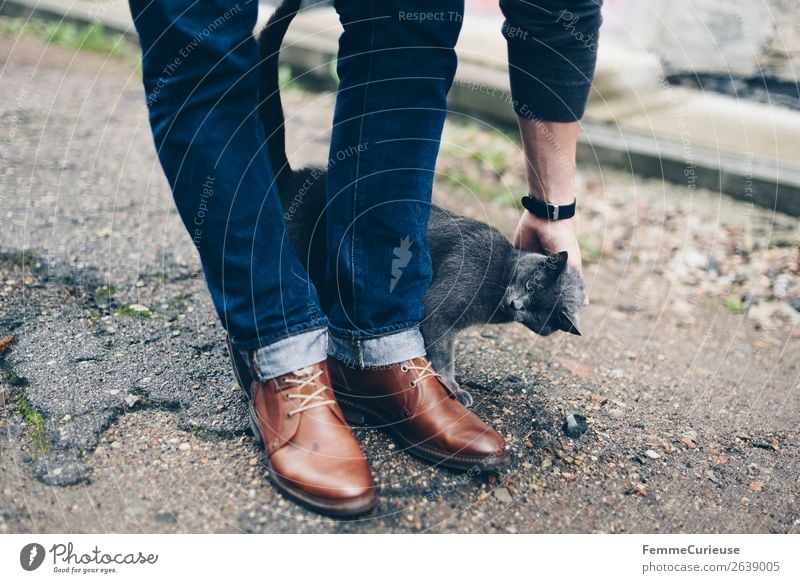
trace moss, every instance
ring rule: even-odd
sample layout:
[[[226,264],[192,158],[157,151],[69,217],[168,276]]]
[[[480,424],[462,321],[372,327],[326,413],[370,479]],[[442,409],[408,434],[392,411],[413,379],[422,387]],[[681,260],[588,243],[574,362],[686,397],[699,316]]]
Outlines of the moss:
[[[50,445],[46,438],[45,421],[44,417],[42,413],[33,408],[26,398],[24,393],[20,392],[17,402],[19,411],[29,428],[36,454],[40,456],[45,454],[50,450]]]

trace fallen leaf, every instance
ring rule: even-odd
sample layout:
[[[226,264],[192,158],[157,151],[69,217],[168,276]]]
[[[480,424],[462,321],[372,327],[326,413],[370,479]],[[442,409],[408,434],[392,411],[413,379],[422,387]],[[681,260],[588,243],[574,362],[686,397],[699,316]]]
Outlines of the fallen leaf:
[[[0,340],[0,357],[2,357],[8,349],[15,338],[15,335],[8,335]]]

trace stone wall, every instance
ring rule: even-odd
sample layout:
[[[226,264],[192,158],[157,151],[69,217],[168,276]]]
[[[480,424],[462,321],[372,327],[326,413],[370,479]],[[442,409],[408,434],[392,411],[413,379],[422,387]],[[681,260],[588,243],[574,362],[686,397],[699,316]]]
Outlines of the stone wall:
[[[612,17],[633,43],[659,56],[669,73],[693,72],[727,74],[747,77],[765,74],[788,81],[795,80],[800,76],[800,2],[796,0],[612,0],[607,7],[614,9]]]

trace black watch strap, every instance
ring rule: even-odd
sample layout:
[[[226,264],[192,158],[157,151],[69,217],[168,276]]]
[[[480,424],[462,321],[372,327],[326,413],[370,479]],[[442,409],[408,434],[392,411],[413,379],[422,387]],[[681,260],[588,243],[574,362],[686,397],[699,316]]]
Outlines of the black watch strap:
[[[536,199],[529,194],[522,197],[521,202],[524,208],[536,216],[551,221],[571,219],[575,214],[576,208],[576,201],[568,205],[555,205]]]

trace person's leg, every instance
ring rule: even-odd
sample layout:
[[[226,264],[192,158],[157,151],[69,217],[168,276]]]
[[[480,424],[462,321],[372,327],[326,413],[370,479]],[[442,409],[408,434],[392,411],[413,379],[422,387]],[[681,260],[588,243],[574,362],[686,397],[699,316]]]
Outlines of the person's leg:
[[[283,213],[266,150],[264,131],[257,117],[259,55],[252,32],[256,22],[257,0],[233,4],[222,0],[131,0],[131,7],[143,49],[143,76],[156,148],[182,218],[198,248],[212,299],[232,342],[235,373],[249,399],[248,411],[253,432],[264,446],[269,474],[278,490],[317,511],[344,517],[368,512],[377,502],[370,468],[333,395],[327,366],[326,319],[319,307],[316,291],[292,250],[286,235]]]
[[[247,351],[258,349],[255,361],[264,380],[326,359],[326,318],[318,306],[317,294],[287,240],[283,214],[266,148],[264,132],[257,116],[259,54],[252,32],[256,22],[258,1],[232,3],[220,0],[131,0],[130,5],[143,50],[143,77],[155,145],[183,221],[199,252],[206,280],[215,308],[236,349]]]
[[[576,198],[575,159],[579,121],[585,108],[595,68],[602,0],[542,0],[533,4],[519,0],[501,0],[500,5],[506,17],[503,32],[507,40],[512,95],[524,145],[529,193],[536,198],[557,205],[571,204]],[[570,263],[577,268],[581,267],[580,250],[575,234],[574,219],[550,222],[524,211],[515,235],[515,244],[521,248],[550,253],[568,250]]]
[[[424,345],[418,326],[423,316],[423,298],[431,279],[431,265],[426,236],[435,163],[447,107],[446,98],[457,66],[454,47],[460,30],[463,12],[463,0],[450,0],[433,4],[419,0],[337,0],[335,4],[344,28],[339,47],[338,68],[340,83],[335,110],[327,184],[328,209],[327,213],[328,293],[339,299],[330,312],[330,354],[352,366],[380,366],[425,355]]]
[[[327,293],[339,299],[330,312],[329,366],[339,401],[353,420],[369,420],[391,433],[403,450],[435,463],[454,468],[494,470],[507,466],[509,459],[503,438],[459,402],[425,357],[424,341],[418,326],[424,316],[423,300],[431,279],[431,261],[426,241],[434,168],[447,107],[446,98],[457,66],[454,50],[463,14],[463,0],[432,3],[419,0],[338,0],[336,6],[344,26],[338,61],[339,82],[327,185],[328,208],[326,217],[328,254]]]

